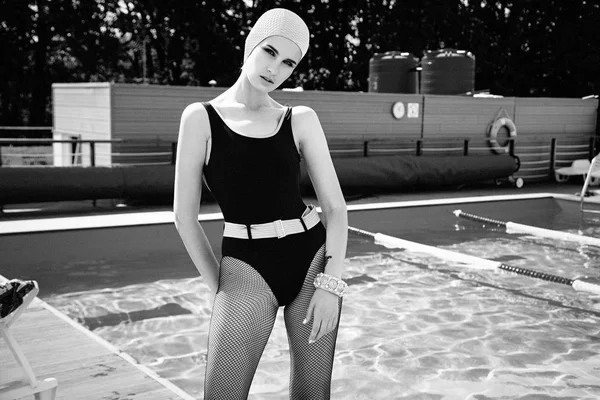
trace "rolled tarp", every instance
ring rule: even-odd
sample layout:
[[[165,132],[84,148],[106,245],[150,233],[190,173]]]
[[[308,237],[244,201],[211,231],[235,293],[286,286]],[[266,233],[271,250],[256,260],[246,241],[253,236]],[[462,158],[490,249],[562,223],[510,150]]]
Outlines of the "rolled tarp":
[[[175,167],[171,165],[139,166],[87,167],[0,167],[0,204],[11,204],[41,202],[105,199],[120,199],[144,202],[169,202],[173,199]],[[344,193],[366,192],[370,193],[389,192],[400,192],[407,189],[434,187],[463,184],[508,177],[518,170],[518,158],[506,155],[492,156],[378,156],[359,158],[341,158],[332,160]],[[303,163],[301,173],[301,190],[303,194],[315,193]],[[203,182],[203,200],[213,200],[211,195]]]
[[[378,156],[359,158],[341,158],[333,160],[334,167],[344,193],[355,192],[399,192],[407,189],[426,188],[474,183],[491,180],[508,178],[519,169],[519,158],[508,155],[491,156],[487,155],[477,156]],[[311,191],[311,182],[304,168],[301,177],[301,185],[304,191]]]
[[[123,191],[123,174],[120,168],[96,167],[1,167],[0,172],[0,204],[85,200],[92,199],[121,198]]]
[[[98,199],[128,199],[146,201],[167,201],[172,200],[174,187],[174,166],[157,165],[157,166],[74,167],[8,167],[0,168],[0,204],[10,204],[40,202],[91,200]]]

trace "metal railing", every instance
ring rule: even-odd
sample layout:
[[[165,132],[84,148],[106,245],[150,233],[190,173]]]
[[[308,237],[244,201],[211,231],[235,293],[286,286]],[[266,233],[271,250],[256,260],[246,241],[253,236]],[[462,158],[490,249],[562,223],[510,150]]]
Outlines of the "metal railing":
[[[51,139],[0,139],[0,168],[2,164],[3,147],[11,146],[11,148],[58,144],[71,144],[79,147],[81,151],[67,155],[71,157],[83,157],[83,145],[88,146],[89,166],[97,166],[97,156],[101,156],[141,158],[148,157],[164,157],[165,161],[141,162],[111,162],[111,165],[172,165],[176,164],[177,142],[167,141],[145,141],[120,139],[106,140],[92,140],[70,139],[59,140]],[[491,152],[491,147],[479,147],[472,145],[472,139],[454,139],[442,138],[410,139],[406,140],[385,138],[364,139],[360,140],[334,138],[329,139],[331,145],[330,151],[333,157],[340,156],[347,154],[368,157],[378,154],[412,154],[418,156],[446,153],[459,154],[467,157],[474,152]],[[553,177],[557,164],[570,162],[575,158],[587,158],[591,160],[597,153],[599,137],[591,136],[574,136],[570,138],[587,138],[588,144],[560,143],[560,138],[545,136],[530,136],[525,139],[537,143],[517,145],[517,141],[524,139],[507,138],[508,154],[513,156],[518,155],[521,159],[521,172],[540,173],[528,177]],[[170,151],[102,152],[97,151],[97,144],[103,144],[138,145],[143,143],[149,146],[170,147]],[[539,157],[545,155],[549,158],[541,160],[524,160],[529,157]],[[345,142],[349,142],[351,148],[340,149]],[[35,154],[20,153],[21,156],[35,157]],[[377,148],[376,144],[385,144],[385,148]],[[54,157],[51,153],[42,157]]]
[[[81,139],[69,140],[43,139],[0,139],[0,167],[3,166],[2,159],[2,151],[4,146],[11,146],[16,145],[20,147],[25,147],[58,144],[62,143],[65,144],[85,144],[89,145],[91,166],[96,166],[96,143],[121,143],[125,141],[117,139],[115,140],[79,140]],[[82,153],[69,154],[72,155],[82,155]],[[32,153],[27,155],[31,157]]]

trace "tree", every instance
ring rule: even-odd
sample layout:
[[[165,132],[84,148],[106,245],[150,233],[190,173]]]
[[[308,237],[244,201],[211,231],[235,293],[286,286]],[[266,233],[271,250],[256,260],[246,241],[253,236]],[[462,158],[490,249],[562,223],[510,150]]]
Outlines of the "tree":
[[[305,58],[285,85],[289,87],[302,86],[306,89],[368,91],[369,61],[375,53],[396,50],[407,51],[421,58],[427,49],[454,48],[471,51],[476,57],[476,89],[489,89],[494,93],[509,96],[545,96],[578,97],[597,93],[600,89],[600,78],[596,71],[600,58],[600,46],[596,45],[597,27],[600,23],[600,3],[589,0],[476,0],[381,0],[359,1],[329,0],[128,0],[0,0],[0,44],[3,56],[0,60],[0,125],[49,125],[51,121],[50,90],[52,82],[103,81],[179,85],[207,85],[215,79],[218,86],[229,86],[239,77],[245,38],[256,19],[265,11],[274,7],[285,7],[297,12],[304,17],[311,32],[311,46]]]

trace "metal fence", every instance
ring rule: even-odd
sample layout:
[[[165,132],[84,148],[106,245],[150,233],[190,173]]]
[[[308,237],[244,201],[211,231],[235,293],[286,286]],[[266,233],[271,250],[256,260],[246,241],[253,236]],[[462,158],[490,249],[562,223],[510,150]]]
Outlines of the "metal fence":
[[[55,166],[53,162],[53,144],[71,144],[69,155],[70,161],[66,167],[79,165],[96,166],[98,157],[109,157],[111,165],[174,165],[176,161],[177,142],[156,140],[152,141],[120,140],[91,140],[17,139],[0,139],[0,167],[23,166]],[[507,138],[501,149],[513,156],[518,156],[520,160],[519,175],[529,179],[538,179],[553,178],[555,169],[570,164],[573,160],[585,158],[591,160],[597,153],[599,136],[576,136],[572,139],[551,137],[543,136],[514,139]],[[367,157],[379,155],[415,155],[413,156],[491,154],[491,147],[474,144],[472,139],[448,139],[440,138],[418,139],[356,139],[330,138],[328,141],[332,157]],[[116,146],[116,151],[98,152],[97,148],[99,144],[111,144]],[[13,162],[18,158],[22,162]],[[158,151],[149,151],[153,148]]]

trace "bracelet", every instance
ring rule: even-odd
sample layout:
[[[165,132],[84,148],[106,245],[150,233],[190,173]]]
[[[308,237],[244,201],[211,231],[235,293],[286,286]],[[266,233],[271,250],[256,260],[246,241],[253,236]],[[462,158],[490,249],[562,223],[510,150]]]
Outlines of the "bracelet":
[[[316,288],[320,288],[332,293],[340,297],[344,296],[347,285],[343,280],[324,273],[318,273],[313,283]]]

